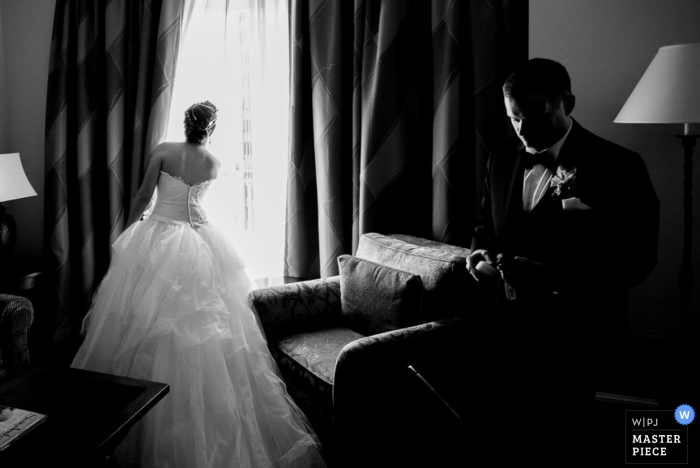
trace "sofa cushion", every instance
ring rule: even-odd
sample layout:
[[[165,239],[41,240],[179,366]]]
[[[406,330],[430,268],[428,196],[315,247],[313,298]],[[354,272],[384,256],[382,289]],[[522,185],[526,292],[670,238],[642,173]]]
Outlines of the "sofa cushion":
[[[340,274],[341,306],[342,324],[367,336],[417,324],[420,320],[423,287],[420,276],[348,255],[341,255],[338,259]]]
[[[418,246],[397,238],[369,232],[361,237],[356,254],[357,257],[414,274],[421,277],[424,289],[423,302],[425,321],[454,316],[463,316],[466,312],[465,308],[470,295],[478,294],[476,283],[466,269],[466,258],[451,251],[427,246]]]
[[[295,334],[278,341],[270,341],[270,349],[286,385],[288,392],[307,417],[323,442],[325,437],[332,437],[334,430],[334,409],[333,400],[336,360],[341,351],[347,344],[364,337],[360,334],[347,328],[336,327]],[[324,442],[331,442],[328,438]]]
[[[467,258],[471,254],[471,249],[464,247],[447,244],[440,242],[409,235],[405,234],[390,234],[388,237],[419,247],[429,247],[441,251],[450,253],[456,256]]]
[[[280,364],[294,371],[297,376],[296,380],[303,380],[309,385],[322,391],[324,387],[330,391],[334,382],[334,371],[337,358],[344,346],[365,336],[343,326],[301,333],[289,336],[275,343],[281,352],[292,360]]]

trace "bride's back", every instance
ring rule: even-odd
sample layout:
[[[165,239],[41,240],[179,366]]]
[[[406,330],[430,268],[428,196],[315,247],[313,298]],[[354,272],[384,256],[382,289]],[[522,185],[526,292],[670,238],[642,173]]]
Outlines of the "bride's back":
[[[168,142],[160,145],[156,150],[161,152],[162,162],[161,170],[181,180],[189,185],[196,185],[209,180],[215,179],[218,175],[220,164],[219,160],[203,146],[184,142]]]

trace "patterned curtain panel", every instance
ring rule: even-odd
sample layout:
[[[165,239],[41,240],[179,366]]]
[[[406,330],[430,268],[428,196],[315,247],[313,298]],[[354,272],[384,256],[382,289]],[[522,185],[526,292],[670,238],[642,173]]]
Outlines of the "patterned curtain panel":
[[[512,131],[503,108],[501,84],[516,61],[527,59],[528,2],[499,0],[436,0],[431,2],[400,0],[331,0],[321,1],[293,0],[290,7],[291,63],[290,163],[288,185],[285,263],[285,275],[308,278],[325,277],[337,274],[337,255],[355,252],[360,235],[367,232],[410,234],[459,245],[470,245],[475,208],[480,200],[485,163],[492,150]]]
[[[182,2],[169,0],[58,0],[56,4],[49,72],[46,127],[45,226],[45,255],[49,259],[48,274],[54,296],[47,298],[48,309],[54,313],[53,340],[57,342],[74,335],[78,331],[95,289],[109,265],[111,244],[123,230],[131,200],[137,191],[149,154],[165,136],[176,58],[180,39]]]

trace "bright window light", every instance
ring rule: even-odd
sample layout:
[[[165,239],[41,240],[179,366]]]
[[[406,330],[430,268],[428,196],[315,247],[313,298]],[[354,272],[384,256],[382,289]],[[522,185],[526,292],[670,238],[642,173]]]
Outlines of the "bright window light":
[[[220,158],[222,165],[217,181],[211,186],[205,200],[205,208],[213,221],[229,233],[245,262],[251,279],[280,278],[283,273],[284,231],[288,145],[289,66],[288,17],[286,1],[252,1],[202,0],[193,2],[192,14],[187,22],[178,61],[167,137],[167,141],[184,141],[184,111],[193,103],[209,100],[219,108],[217,124],[209,149]]]

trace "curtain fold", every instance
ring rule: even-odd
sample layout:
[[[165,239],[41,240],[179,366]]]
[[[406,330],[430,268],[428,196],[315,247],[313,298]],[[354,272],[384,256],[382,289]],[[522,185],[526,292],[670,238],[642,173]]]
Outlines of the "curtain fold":
[[[49,283],[48,310],[53,313],[52,333],[54,342],[62,341],[78,332],[95,290],[107,269],[111,256],[110,246],[123,230],[130,204],[139,186],[149,155],[165,136],[181,30],[183,2],[164,0],[110,0],[105,2],[57,0],[50,55],[46,119],[45,240],[46,273]]]
[[[329,0],[322,2],[292,0],[290,4],[291,68],[290,151],[287,192],[285,275],[306,278],[326,277],[337,274],[337,255],[355,252],[361,234],[370,232],[410,234],[459,245],[470,244],[474,216],[481,194],[484,166],[491,152],[512,131],[503,111],[501,84],[516,61],[527,60],[528,2],[485,0],[472,1],[438,0],[430,2],[399,0]]]

